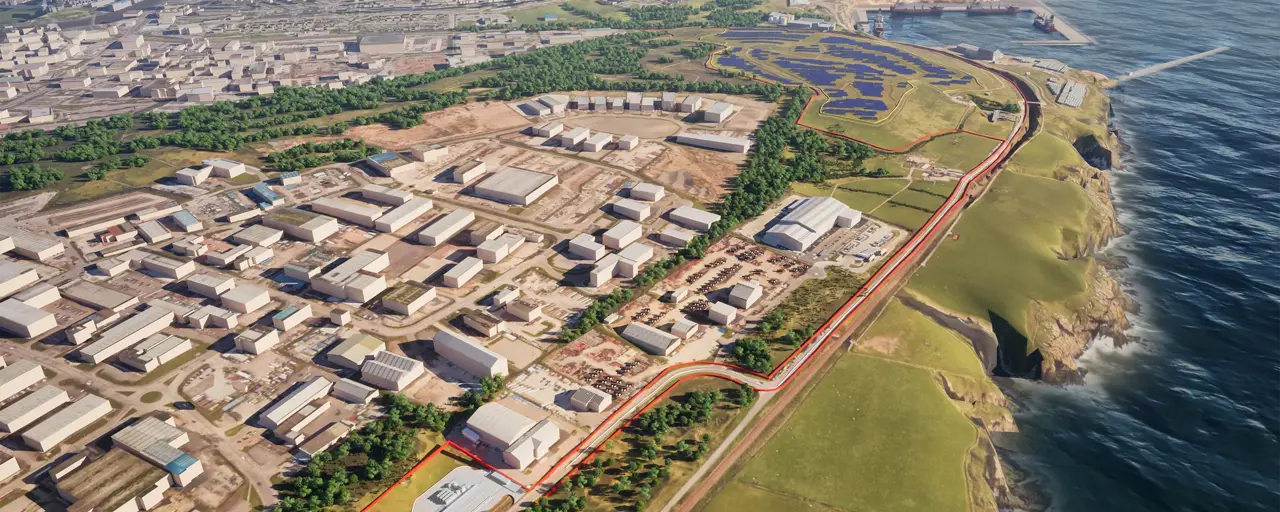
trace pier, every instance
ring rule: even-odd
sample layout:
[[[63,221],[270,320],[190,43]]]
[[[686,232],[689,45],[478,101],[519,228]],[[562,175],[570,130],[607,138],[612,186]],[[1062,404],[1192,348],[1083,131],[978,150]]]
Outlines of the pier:
[[[1220,47],[1214,49],[1160,64],[1155,65],[1133,72],[1121,77],[1117,78],[1117,81],[1122,82],[1144,77],[1155,73],[1161,71],[1227,51],[1231,47]]]
[[[1032,12],[1041,17],[1053,18],[1053,31],[1062,35],[1066,39],[1020,40],[1012,43],[1028,45],[1077,46],[1096,44],[1096,41],[1071,25],[1040,0],[1007,0],[983,2],[977,5],[954,3],[892,3],[861,6],[853,9],[854,29],[871,33],[871,22],[874,18],[873,14],[879,14],[895,16],[937,16],[945,13],[983,15],[1015,14],[1025,12]]]

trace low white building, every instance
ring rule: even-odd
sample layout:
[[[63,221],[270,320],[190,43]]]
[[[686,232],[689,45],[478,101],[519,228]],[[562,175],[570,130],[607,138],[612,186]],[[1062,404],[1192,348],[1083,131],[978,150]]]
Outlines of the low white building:
[[[442,278],[445,285],[452,288],[458,288],[464,285],[477,275],[479,274],[483,267],[483,261],[475,257],[467,257],[454,265]]]
[[[385,351],[382,351],[361,366],[361,377],[363,381],[378,388],[396,391],[401,391],[426,372],[424,366],[420,361],[404,356]]]
[[[612,211],[616,214],[623,217],[637,221],[645,221],[651,214],[651,209],[650,205],[630,198],[623,198],[615,202],[612,206]]]
[[[570,254],[579,258],[595,261],[603,257],[607,252],[605,246],[596,241],[594,237],[585,233],[581,233],[569,241],[567,247]]]
[[[602,241],[605,246],[612,249],[619,250],[628,245],[642,238],[643,234],[642,227],[638,223],[628,220],[622,220],[617,223],[602,235]]]
[[[628,190],[628,197],[634,200],[652,202],[662,200],[665,196],[665,188],[661,185],[650,183],[639,183],[634,185]]]

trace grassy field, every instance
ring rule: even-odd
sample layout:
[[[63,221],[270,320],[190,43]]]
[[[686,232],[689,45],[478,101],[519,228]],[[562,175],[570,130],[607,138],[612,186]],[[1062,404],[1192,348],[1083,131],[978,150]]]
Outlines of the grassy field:
[[[151,391],[143,394],[139,399],[144,403],[153,403],[157,402],[163,398],[163,393],[158,391]]]
[[[927,212],[905,205],[890,202],[868,213],[872,217],[914,232],[922,227],[932,215],[932,211]]]
[[[21,5],[7,8],[0,10],[0,24],[8,25],[26,22],[39,17],[39,2],[31,2]]]
[[[739,471],[728,486],[713,496],[704,510],[746,512],[793,509],[782,501],[830,504],[842,510],[875,510],[968,511],[965,464],[977,436],[975,427],[961,415],[940,390],[931,371],[857,353],[844,355],[780,428]],[[753,488],[752,499],[745,499],[738,491]]]
[[[842,134],[879,146],[890,149],[904,148],[916,140],[938,133],[957,130],[969,107],[950,100],[945,93],[934,87],[925,85],[918,87],[905,95],[888,117],[875,123],[859,121],[842,116],[835,116],[821,112],[819,108],[813,106],[802,115],[801,122],[805,125]]]
[[[890,301],[883,312],[859,339],[856,349],[861,352],[931,368],[976,379],[985,379],[985,373],[980,361],[967,341],[955,332],[939,325],[921,313],[908,307],[895,298]]]
[[[1065,261],[1058,256],[1088,229],[1089,204],[1082,191],[1075,185],[1054,180],[1014,173],[1002,173],[986,196],[967,212],[953,230],[959,240],[944,240],[926,267],[922,267],[908,286],[939,305],[955,312],[983,319],[999,316],[1026,335],[1028,305],[1033,301],[1052,302],[1070,298],[1085,291],[1085,276],[1091,263],[1086,260]]]
[[[1079,169],[1088,165],[1069,142],[1055,135],[1048,133],[1040,133],[1018,150],[1009,162],[1009,168],[1017,172],[1057,179],[1065,178],[1069,173],[1063,169],[1074,167]]]
[[[411,510],[414,502],[422,493],[438,482],[451,471],[459,467],[473,465],[469,458],[464,455],[445,449],[420,468],[410,477],[393,488],[376,506],[372,508],[370,512],[399,512]]]
[[[939,197],[938,195],[923,191],[908,188],[895,195],[891,200],[892,204],[915,207],[929,211],[930,213],[937,210],[945,200],[945,197]]]

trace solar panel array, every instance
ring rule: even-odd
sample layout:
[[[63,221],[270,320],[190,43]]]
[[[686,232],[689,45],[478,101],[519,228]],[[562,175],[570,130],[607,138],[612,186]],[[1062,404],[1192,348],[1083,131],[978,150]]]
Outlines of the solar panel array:
[[[844,36],[826,35],[813,44],[809,39],[812,33],[760,28],[743,28],[726,31],[719,37],[751,47],[734,47],[720,54],[715,62],[721,67],[745,72],[785,85],[802,85],[794,79],[771,71],[767,67],[774,67],[792,76],[799,77],[807,84],[820,87],[829,100],[820,108],[825,114],[853,116],[863,120],[874,121],[891,108],[884,100],[886,87],[907,88],[907,81],[900,78],[926,79],[933,85],[948,87],[972,83],[975,78],[933,63],[917,55],[890,45]],[[777,49],[763,48],[759,46],[771,46]]]

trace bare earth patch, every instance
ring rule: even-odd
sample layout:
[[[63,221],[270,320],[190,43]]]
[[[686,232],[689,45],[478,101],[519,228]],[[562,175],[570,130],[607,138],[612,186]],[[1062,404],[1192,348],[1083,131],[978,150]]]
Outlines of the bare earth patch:
[[[621,115],[591,115],[575,117],[570,120],[566,120],[567,124],[587,127],[594,131],[610,133],[620,136],[625,135],[634,135],[638,137],[648,139],[661,138],[673,135],[680,131],[681,126],[673,121],[664,118]]]
[[[704,203],[717,202],[731,190],[732,180],[740,171],[740,167],[745,161],[745,155],[714,151],[673,144],[669,144],[666,151],[652,164],[644,168],[644,174],[668,187],[675,189]]]
[[[895,352],[900,340],[896,337],[888,336],[876,336],[860,341],[858,344],[859,348],[871,352],[887,355],[892,354]]]
[[[528,125],[529,121],[511,109],[503,102],[470,104],[425,114],[423,124],[409,129],[395,130],[381,124],[368,125],[351,128],[345,136],[355,139],[361,139],[370,144],[394,150],[404,150],[413,145],[428,142],[437,142],[470,137],[503,131]]]

